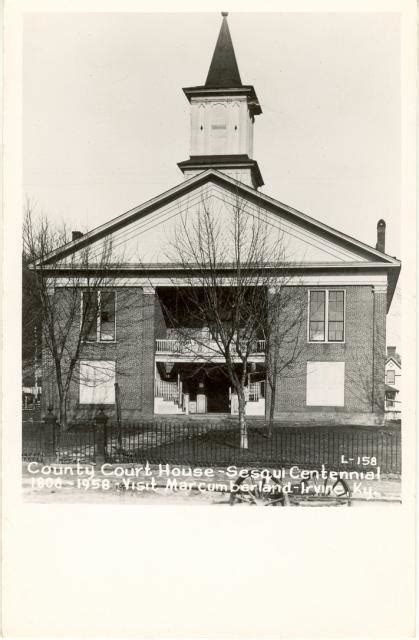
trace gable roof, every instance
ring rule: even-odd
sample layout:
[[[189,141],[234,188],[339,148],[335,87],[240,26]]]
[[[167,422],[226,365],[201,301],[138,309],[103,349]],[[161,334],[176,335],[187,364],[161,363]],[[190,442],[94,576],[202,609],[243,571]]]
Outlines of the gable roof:
[[[392,356],[387,356],[386,359],[386,364],[390,363],[388,362],[393,362],[400,370],[401,368],[401,360],[399,355],[398,357]]]
[[[208,183],[213,183],[221,186],[231,192],[271,211],[295,224],[343,247],[363,256],[364,260],[359,262],[359,266],[391,267],[400,270],[400,261],[350,236],[327,225],[267,195],[260,192],[229,176],[214,169],[208,169],[134,208],[118,216],[50,253],[44,260],[44,264],[51,264],[113,233],[146,216],[160,207],[169,203],[186,194],[196,187]]]

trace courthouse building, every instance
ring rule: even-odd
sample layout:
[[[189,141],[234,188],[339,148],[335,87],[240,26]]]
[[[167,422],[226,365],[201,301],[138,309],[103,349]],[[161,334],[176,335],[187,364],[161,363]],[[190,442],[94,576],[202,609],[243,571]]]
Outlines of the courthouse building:
[[[274,418],[285,423],[303,420],[359,424],[381,424],[384,416],[386,344],[386,321],[400,270],[400,262],[385,253],[385,221],[378,220],[376,238],[372,238],[370,246],[260,192],[264,179],[253,153],[254,122],[263,115],[255,88],[242,82],[228,26],[225,13],[205,83],[183,89],[191,114],[190,156],[177,164],[183,177],[173,188],[84,234],[74,232],[72,241],[50,254],[44,262],[45,275],[50,279],[51,296],[64,296],[77,256],[98,254],[110,239],[113,246],[124,250],[124,260],[108,265],[101,290],[97,292],[97,317],[80,354],[77,370],[68,398],[68,418],[79,419],[104,405],[109,416],[115,413],[115,382],[119,391],[122,418],[136,420],[160,415],[229,414],[238,412],[233,388],[224,374],[222,357],[210,357],[212,336],[209,326],[194,327],[201,348],[189,349],[179,339],[169,319],[168,310],[188,323],[188,309],[175,302],[174,289],[188,283],[182,266],[171,260],[165,245],[178,217],[187,210],[189,215],[202,205],[234,207],[238,199],[250,216],[257,211],[282,229],[292,256],[290,286],[299,286],[304,294],[304,330],[298,338],[301,342],[299,366],[292,376],[279,375]],[[258,339],[250,356],[246,411],[247,415],[263,416],[268,414],[267,387],[264,377],[266,342]],[[45,405],[58,405],[48,357],[44,352]],[[86,290],[81,279],[79,287],[81,311]]]

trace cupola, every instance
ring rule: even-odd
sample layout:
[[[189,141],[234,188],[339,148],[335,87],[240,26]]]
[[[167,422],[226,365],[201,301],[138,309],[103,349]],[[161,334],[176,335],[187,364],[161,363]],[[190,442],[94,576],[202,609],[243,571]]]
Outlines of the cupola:
[[[183,89],[191,107],[191,130],[190,159],[177,164],[184,174],[188,178],[209,168],[215,168],[249,185],[256,189],[264,184],[257,162],[253,158],[253,128],[255,117],[262,112],[260,105],[253,86],[242,84],[227,20],[227,13],[223,11],[221,26],[205,84]]]

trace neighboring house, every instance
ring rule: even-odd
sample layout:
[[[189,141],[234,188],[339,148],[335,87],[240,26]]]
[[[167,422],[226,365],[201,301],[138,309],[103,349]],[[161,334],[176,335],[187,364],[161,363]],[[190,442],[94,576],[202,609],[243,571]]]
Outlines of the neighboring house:
[[[396,351],[396,347],[392,346],[388,346],[385,368],[385,409],[386,419],[393,420],[401,419],[402,403],[402,372],[400,355]]]
[[[400,271],[400,261],[385,254],[385,222],[379,221],[376,247],[369,246],[258,191],[263,184],[261,172],[253,154],[253,128],[255,119],[262,111],[254,87],[242,84],[225,15],[205,84],[183,89],[191,109],[191,156],[178,165],[185,177],[182,183],[91,231],[53,252],[44,263],[45,275],[50,278],[51,296],[65,296],[69,260],[87,248],[97,253],[109,237],[115,245],[123,245],[129,257],[133,245],[141,247],[141,260],[133,258],[108,270],[106,285],[98,296],[98,314],[78,366],[79,377],[73,383],[69,397],[68,412],[70,419],[80,418],[105,405],[108,416],[115,413],[115,383],[119,384],[123,419],[140,419],[162,414],[203,413],[233,413],[237,411],[236,400],[220,367],[214,373],[206,355],[191,357],[170,329],[164,310],[173,303],[174,278],[180,287],[185,271],[166,257],[165,238],[180,211],[192,211],[203,203],[231,208],[238,197],[250,216],[256,210],[261,211],[275,224],[279,224],[292,250],[294,279],[289,286],[303,287],[305,298],[302,367],[291,377],[280,377],[276,399],[275,418],[284,421],[333,419],[343,423],[382,424],[384,417],[384,380],[386,319]],[[250,359],[247,411],[248,415],[264,415],[268,411],[263,380],[266,357],[264,341],[257,341]],[[45,408],[50,403],[58,407],[52,384],[44,390]],[[207,333],[208,349],[213,338],[206,327],[199,327],[200,341]],[[131,297],[129,308],[117,302],[128,290]],[[176,313],[187,315],[187,308],[177,308]],[[44,352],[44,366],[47,370],[50,364]],[[84,289],[80,286],[81,306]],[[51,380],[46,371],[43,380]]]
[[[42,391],[42,369],[39,360],[38,362],[22,363],[22,376],[23,380],[22,389],[22,406],[24,409],[40,407]]]

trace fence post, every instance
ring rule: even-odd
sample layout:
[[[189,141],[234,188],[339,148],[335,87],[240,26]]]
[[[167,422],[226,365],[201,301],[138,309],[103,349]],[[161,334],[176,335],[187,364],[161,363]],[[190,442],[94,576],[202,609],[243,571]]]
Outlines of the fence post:
[[[48,406],[48,412],[44,419],[43,429],[42,429],[44,437],[45,457],[46,461],[49,462],[55,461],[57,457],[57,434],[59,426],[57,423],[57,417],[53,413],[52,406]]]
[[[95,460],[97,465],[102,465],[106,461],[107,447],[107,423],[108,419],[101,407],[95,417]]]

